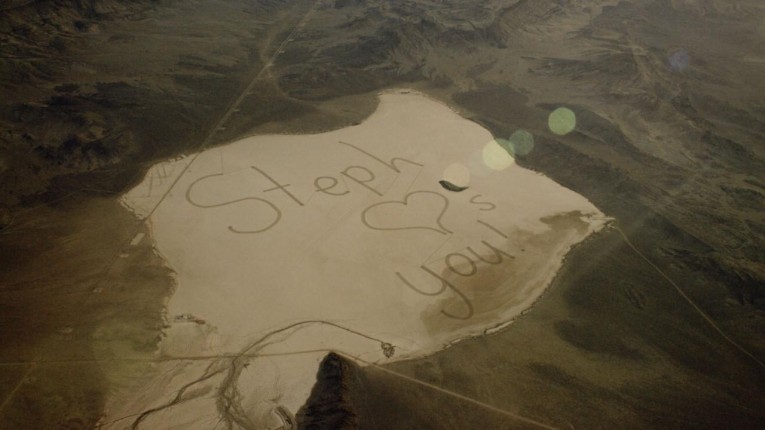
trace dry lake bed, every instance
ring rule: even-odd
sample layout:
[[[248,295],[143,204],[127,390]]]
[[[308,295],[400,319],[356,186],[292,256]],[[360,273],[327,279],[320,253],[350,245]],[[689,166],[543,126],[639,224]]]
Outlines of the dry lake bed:
[[[212,428],[224,414],[264,429],[288,425],[310,393],[319,361],[331,350],[368,362],[386,362],[428,355],[466,338],[501,329],[531,307],[554,278],[569,248],[605,226],[609,219],[583,197],[540,174],[514,164],[512,152],[529,150],[530,134],[518,134],[525,139],[495,140],[487,130],[464,118],[446,106],[415,92],[396,90],[381,94],[378,109],[362,124],[321,134],[256,136],[155,165],[142,182],[123,197],[124,205],[149,221],[156,250],[176,274],[177,286],[167,305],[167,329],[158,353],[164,360],[153,366],[154,374],[112,394],[102,423],[111,428]]]

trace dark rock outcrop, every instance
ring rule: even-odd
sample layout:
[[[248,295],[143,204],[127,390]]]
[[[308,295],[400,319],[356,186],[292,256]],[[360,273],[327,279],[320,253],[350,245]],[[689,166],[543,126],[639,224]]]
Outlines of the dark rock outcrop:
[[[330,353],[323,359],[317,374],[317,380],[305,405],[301,408],[296,416],[299,430],[354,430],[360,428],[359,421],[353,401],[353,389],[358,383],[361,373],[357,365],[335,353]]]

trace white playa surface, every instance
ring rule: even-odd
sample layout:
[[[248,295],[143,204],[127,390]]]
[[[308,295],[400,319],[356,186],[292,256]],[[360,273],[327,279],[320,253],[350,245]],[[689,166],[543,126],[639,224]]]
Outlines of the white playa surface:
[[[519,167],[496,152],[489,132],[443,105],[416,93],[399,91],[382,94],[378,110],[363,124],[323,134],[257,136],[154,167],[144,181],[124,197],[125,204],[139,214],[148,214],[180,172],[189,167],[149,219],[157,249],[177,273],[177,289],[167,305],[169,327],[160,354],[189,359],[158,363],[156,375],[112,396],[104,422],[159,407],[142,418],[139,428],[209,429],[222,419],[263,428],[277,428],[304,403],[312,387],[318,363],[329,349],[381,363],[433,353],[460,339],[481,334],[506,324],[532,305],[552,280],[569,248],[606,224],[606,217],[584,198],[541,175]],[[445,177],[469,188],[460,192],[447,191],[437,182]],[[130,427],[134,418],[113,423],[110,428]]]

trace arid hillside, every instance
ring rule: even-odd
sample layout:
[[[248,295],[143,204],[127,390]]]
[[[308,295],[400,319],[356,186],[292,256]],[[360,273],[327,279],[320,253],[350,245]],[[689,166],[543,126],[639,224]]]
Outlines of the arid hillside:
[[[437,98],[505,140],[521,129],[533,135],[533,147],[515,155],[516,161],[581,194],[616,222],[572,251],[546,295],[525,316],[500,333],[463,342],[425,359],[358,368],[340,355],[327,358],[310,403],[298,415],[302,428],[538,428],[511,415],[528,417],[555,428],[757,428],[765,419],[765,218],[765,6],[760,1],[684,0],[295,0],[78,0],[7,0],[0,11],[0,428],[93,428],[100,419],[110,387],[132,383],[150,369],[164,325],[163,304],[174,288],[171,271],[152,250],[149,229],[117,201],[155,163],[253,134],[319,132],[356,124],[375,111],[377,91],[392,87],[411,88]],[[563,135],[550,130],[549,114],[561,106],[575,113],[576,129]]]

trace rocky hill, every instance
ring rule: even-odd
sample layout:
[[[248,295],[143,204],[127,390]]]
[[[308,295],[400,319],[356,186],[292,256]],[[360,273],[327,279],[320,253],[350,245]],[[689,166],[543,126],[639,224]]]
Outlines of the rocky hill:
[[[390,87],[413,87],[443,101],[504,139],[521,129],[534,135],[534,149],[516,160],[587,197],[611,217],[651,263],[646,263],[614,230],[576,249],[545,300],[510,330],[475,342],[466,342],[428,359],[396,364],[391,368],[505,408],[541,417],[561,427],[682,428],[754,428],[762,419],[763,358],[765,354],[765,226],[765,8],[761,1],[677,0],[616,1],[606,0],[304,0],[10,1],[0,7],[0,221],[4,251],[0,279],[4,285],[26,285],[44,261],[66,261],[68,233],[88,230],[74,218],[86,213],[98,220],[92,201],[116,196],[138,181],[151,163],[253,133],[320,131],[357,123],[374,109],[376,91]],[[421,388],[416,389],[368,368],[362,382],[343,392],[344,400],[367,393],[357,422],[370,423],[369,416],[395,416],[386,428],[449,428],[481,421],[486,428],[520,425]],[[31,311],[42,299],[31,291],[17,288],[23,296],[1,324],[11,351],[25,324],[41,328],[33,337],[41,342],[56,333]],[[549,129],[548,114],[562,105],[576,113],[576,130],[562,137]],[[730,345],[666,280],[670,279],[739,346],[753,354],[755,360]],[[257,77],[252,90],[222,128],[213,130],[227,107]],[[160,306],[148,306],[147,328],[161,323]],[[142,345],[156,345],[157,328],[142,331]],[[28,219],[29,208],[51,208],[48,215]],[[62,244],[48,255],[41,252],[46,242]],[[109,206],[109,217],[128,217]],[[77,315],[78,301],[72,298],[69,312]],[[50,285],[64,288],[51,271]],[[531,337],[545,346],[529,347]],[[314,399],[329,398],[316,389]],[[105,387],[92,391],[100,399]]]

